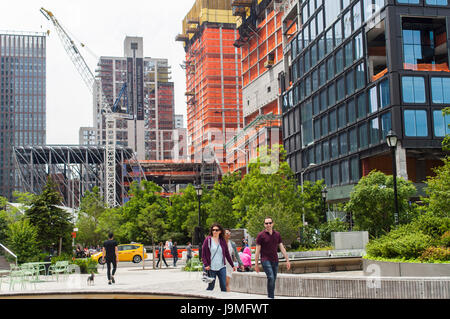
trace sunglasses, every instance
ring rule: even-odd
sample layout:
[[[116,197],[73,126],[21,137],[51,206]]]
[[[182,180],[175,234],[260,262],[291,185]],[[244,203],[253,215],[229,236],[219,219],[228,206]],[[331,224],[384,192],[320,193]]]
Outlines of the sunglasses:
[[[266,225],[270,225],[274,222],[267,222],[263,223]]]
[[[221,231],[219,230],[221,229],[212,229],[212,231],[217,232]]]

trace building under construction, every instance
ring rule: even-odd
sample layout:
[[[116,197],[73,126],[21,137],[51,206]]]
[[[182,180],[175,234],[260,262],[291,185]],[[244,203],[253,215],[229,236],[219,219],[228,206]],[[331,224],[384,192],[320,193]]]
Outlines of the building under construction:
[[[37,194],[41,193],[47,182],[48,177],[53,179],[62,198],[64,206],[75,208],[79,206],[82,197],[95,186],[99,188],[101,196],[105,196],[105,146],[49,145],[44,146],[22,146],[14,147],[14,163],[16,168],[18,180],[17,190]],[[144,175],[130,148],[117,147],[115,160],[116,176],[116,203],[122,205],[128,197],[126,184],[130,184],[130,177],[125,170],[135,171],[133,178],[139,180]],[[122,163],[127,163],[126,167]]]
[[[188,142],[188,156],[195,162],[212,162],[216,160],[220,163],[223,173],[228,170],[224,148],[224,144],[242,128],[243,119],[242,112],[241,58],[239,49],[233,45],[238,38],[238,32],[236,28],[236,18],[232,13],[231,2],[227,0],[197,0],[182,22],[182,33],[177,36],[175,40],[184,42],[186,57],[185,65],[186,75],[187,118]]]
[[[233,13],[237,20],[239,35],[234,45],[240,49],[242,68],[243,102],[244,129],[236,134],[226,145],[227,160],[232,171],[239,169],[244,172],[250,160],[258,157],[258,149],[265,146],[269,147],[273,145],[282,143],[281,126],[281,104],[279,100],[280,87],[284,73],[283,52],[283,38],[295,31],[295,26],[283,26],[282,21],[284,10],[281,1],[253,0],[236,0],[231,2]]]

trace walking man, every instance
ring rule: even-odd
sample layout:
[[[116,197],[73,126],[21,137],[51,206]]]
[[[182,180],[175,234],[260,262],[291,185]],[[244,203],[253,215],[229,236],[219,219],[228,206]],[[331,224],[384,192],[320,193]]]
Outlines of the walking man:
[[[290,268],[290,262],[285,248],[282,242],[281,236],[279,232],[273,230],[274,223],[272,217],[266,217],[264,220],[264,225],[265,229],[259,233],[256,239],[255,268],[256,273],[260,272],[258,264],[260,256],[261,254],[261,263],[264,271],[267,277],[267,283],[268,297],[272,299],[274,298],[275,285],[278,269],[278,259],[277,248],[279,247],[286,260],[286,266],[288,271]]]
[[[188,263],[192,257],[192,247],[190,242],[188,242],[188,244],[186,248],[186,253],[187,251],[186,259],[187,257],[186,263]]]
[[[108,284],[111,285],[111,283],[115,283],[114,277],[117,267],[117,261],[119,260],[118,255],[118,243],[113,239],[114,235],[111,231],[108,236],[108,240],[104,242],[103,246],[102,255],[102,260],[104,263],[106,259],[107,268],[107,272]],[[111,263],[113,267],[112,270],[112,274],[111,271]]]

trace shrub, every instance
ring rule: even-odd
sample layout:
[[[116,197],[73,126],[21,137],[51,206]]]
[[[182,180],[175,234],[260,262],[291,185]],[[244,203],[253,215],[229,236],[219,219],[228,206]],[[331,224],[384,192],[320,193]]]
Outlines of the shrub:
[[[91,272],[98,273],[97,268],[97,262],[96,262],[90,258],[85,258],[81,259],[76,259],[72,262],[80,268],[80,273],[85,274],[90,274]]]
[[[448,247],[428,247],[422,254],[419,258],[422,261],[426,262],[445,261],[450,261],[450,248]]]
[[[366,251],[369,256],[389,258],[405,258],[409,259],[413,258],[417,258],[425,251],[432,239],[431,237],[420,232],[408,232],[409,227],[401,227],[389,233],[389,234],[369,242],[366,247]]]
[[[445,247],[450,247],[450,231],[446,231],[441,237],[441,239],[440,244]]]

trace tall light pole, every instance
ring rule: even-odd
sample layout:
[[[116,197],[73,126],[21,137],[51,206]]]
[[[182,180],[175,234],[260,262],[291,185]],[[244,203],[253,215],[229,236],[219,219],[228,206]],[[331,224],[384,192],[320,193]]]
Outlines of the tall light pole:
[[[396,149],[398,141],[398,138],[394,131],[390,130],[386,136],[386,140],[387,144],[391,150],[392,158],[393,177],[394,193],[394,200],[395,208],[394,219],[396,226],[399,222],[399,210],[398,206],[397,189],[397,178],[396,157]]]
[[[201,211],[201,198],[203,189],[201,184],[197,184],[195,187],[196,192],[198,201],[198,224],[196,228],[195,227],[194,236],[195,240],[197,243],[199,247],[199,258],[201,258]]]

